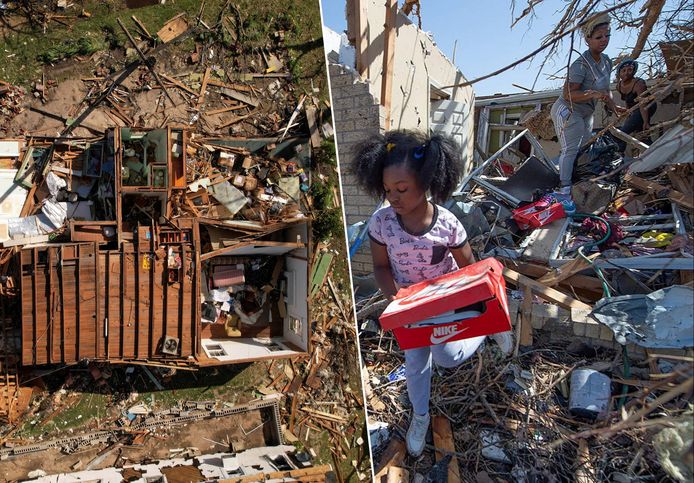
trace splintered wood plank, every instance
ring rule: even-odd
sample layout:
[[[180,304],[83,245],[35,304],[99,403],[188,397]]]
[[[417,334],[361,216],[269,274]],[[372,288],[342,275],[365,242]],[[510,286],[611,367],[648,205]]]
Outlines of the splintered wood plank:
[[[394,438],[390,442],[384,451],[379,462],[379,466],[375,469],[375,481],[380,483],[382,478],[387,478],[388,471],[391,466],[400,466],[404,461],[406,453],[406,447],[404,441]]]
[[[181,35],[188,30],[188,23],[185,17],[185,13],[180,13],[165,23],[163,27],[156,34],[163,43],[168,43]]]
[[[533,306],[532,297],[532,290],[526,286],[523,291],[523,300],[521,304],[521,316],[519,320],[520,326],[520,346],[529,347],[533,345],[532,318],[532,304]]]
[[[366,9],[366,2],[358,1],[353,1],[352,3],[354,7],[354,25],[356,30],[355,35],[356,59],[356,66],[360,76],[364,77],[368,77],[369,71],[368,67],[369,67],[368,59],[366,57],[366,52],[368,45],[368,15]]]
[[[449,420],[444,416],[438,415],[432,417],[432,427],[434,446],[438,449],[453,453],[455,452],[455,446],[452,429]],[[457,457],[453,454],[448,467],[448,483],[455,483],[461,481],[460,472]],[[435,457],[437,462],[442,459],[445,455],[439,451],[435,451]]]
[[[314,267],[311,276],[311,283],[309,299],[313,298],[323,285],[327,277],[333,258],[333,254],[328,252],[321,254],[318,262]]]
[[[586,257],[588,260],[582,257],[577,257],[557,268],[549,272],[537,280],[539,282],[551,287],[558,285],[562,281],[567,279],[591,266],[589,260],[592,261],[600,255],[599,252]]]
[[[310,133],[311,147],[315,149],[319,148],[321,144],[321,139],[318,127],[317,110],[314,106],[307,106],[306,111],[307,119]]]
[[[655,194],[656,196],[670,199],[689,211],[694,211],[694,201],[680,192],[663,185],[630,174],[624,177],[629,185],[646,192]]]
[[[206,94],[207,85],[210,77],[211,69],[210,67],[207,67],[203,76],[203,77],[196,107],[199,110],[203,105]]]

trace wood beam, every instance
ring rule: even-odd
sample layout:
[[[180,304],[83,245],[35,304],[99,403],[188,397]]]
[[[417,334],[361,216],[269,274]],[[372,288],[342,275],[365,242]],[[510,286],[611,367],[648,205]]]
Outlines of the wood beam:
[[[124,309],[126,290],[127,285],[126,284],[127,272],[125,269],[125,259],[123,243],[120,243],[119,258],[119,271],[120,269],[119,278],[120,285],[119,310],[119,349],[120,359],[124,358]]]
[[[76,257],[75,261],[76,265],[75,272],[75,281],[74,288],[75,290],[76,314],[75,318],[76,324],[74,335],[75,345],[75,360],[80,361],[80,345],[81,323],[81,305],[80,282],[81,278],[80,273],[82,264],[81,263],[81,249],[82,245],[78,244],[76,246]]]
[[[361,77],[369,78],[369,64],[366,56],[366,52],[368,45],[368,25],[367,6],[365,0],[353,0],[352,5],[354,9],[354,25],[356,30],[355,37],[356,65],[357,70]]]
[[[390,129],[391,125],[391,110],[394,56],[396,31],[395,27],[398,5],[397,0],[386,0],[386,12],[384,30],[384,39],[383,62],[381,90],[381,103],[385,109],[385,127],[386,131]]]
[[[641,178],[632,174],[628,174],[625,179],[629,185],[648,193],[652,193],[658,197],[668,198],[687,210],[691,212],[694,211],[694,202],[682,193],[666,186],[661,185],[655,182]]]
[[[110,301],[111,268],[111,253],[110,250],[105,252],[105,289],[104,304],[105,302],[104,312],[105,316],[104,321],[104,332],[105,356],[108,360],[110,356],[110,346],[109,342],[110,332],[110,310],[111,306]]]
[[[100,300],[101,298],[99,294],[100,288],[101,275],[99,253],[98,243],[95,240],[92,245],[94,262],[94,274],[95,280],[94,282],[95,290],[95,355],[97,358],[101,357],[100,350],[101,349],[100,342],[100,338],[103,337],[103,331],[100,331],[100,327],[102,319],[101,316],[101,307]]]
[[[455,455],[455,446],[451,424],[447,417],[440,415],[432,417],[432,429],[434,444],[436,448],[453,454],[448,466],[448,483],[462,482],[457,458]],[[444,452],[436,451],[435,458],[438,463],[444,456]]]
[[[47,321],[48,325],[47,329],[48,343],[47,359],[49,364],[54,363],[53,356],[54,332],[54,325],[53,321],[54,315],[54,308],[53,304],[55,299],[54,295],[55,289],[55,282],[53,277],[54,247],[47,247],[47,253],[48,261],[47,259],[48,280],[47,282],[48,286],[46,292],[48,293],[47,308],[48,317]]]
[[[529,287],[537,295],[545,300],[555,303],[569,311],[573,308],[577,308],[589,311],[592,310],[592,307],[561,292],[552,288],[546,286],[517,272],[508,268],[504,268],[503,273],[504,278],[508,281],[519,287]]]
[[[37,346],[38,348],[37,331],[38,316],[37,303],[38,294],[37,285],[38,283],[36,275],[37,270],[38,258],[37,248],[32,248],[32,272],[34,275],[32,278],[32,302],[33,332],[32,341],[33,345],[32,352],[32,358],[33,364],[37,364]]]

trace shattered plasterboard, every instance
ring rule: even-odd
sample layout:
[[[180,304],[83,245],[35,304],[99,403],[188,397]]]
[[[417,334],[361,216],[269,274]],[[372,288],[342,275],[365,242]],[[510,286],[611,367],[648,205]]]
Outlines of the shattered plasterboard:
[[[0,220],[10,218],[18,217],[25,202],[27,197],[28,191],[24,188],[14,183],[14,179],[18,171],[3,169],[0,172]]]
[[[8,219],[19,217],[29,191],[13,182],[18,170],[12,170],[0,169],[0,242],[6,241],[9,237]]]

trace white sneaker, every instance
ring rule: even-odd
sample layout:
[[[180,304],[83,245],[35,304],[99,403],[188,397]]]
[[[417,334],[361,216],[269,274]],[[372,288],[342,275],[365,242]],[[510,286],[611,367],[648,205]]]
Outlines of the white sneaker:
[[[495,333],[490,336],[497,344],[501,351],[506,355],[511,354],[514,348],[513,331],[506,331],[508,332]]]
[[[424,449],[430,420],[429,414],[427,414],[422,416],[413,414],[411,423],[407,432],[406,441],[408,451],[411,456],[417,457],[421,455]]]

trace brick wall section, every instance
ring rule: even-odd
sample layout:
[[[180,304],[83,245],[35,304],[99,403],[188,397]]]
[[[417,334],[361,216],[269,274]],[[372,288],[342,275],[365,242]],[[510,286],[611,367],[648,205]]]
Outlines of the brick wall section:
[[[342,65],[332,64],[329,68],[333,113],[335,127],[343,197],[347,226],[367,219],[380,201],[367,195],[356,182],[349,170],[355,147],[359,142],[376,133],[383,132],[385,117],[383,110],[369,90],[369,84],[359,78],[356,72]],[[357,275],[371,273],[373,268],[367,240],[351,260],[352,271]]]

